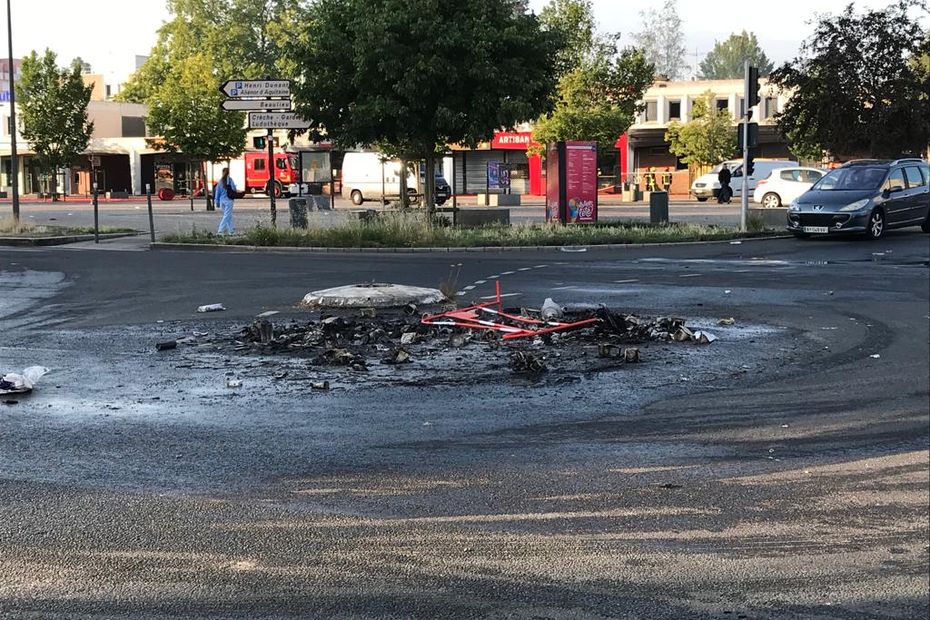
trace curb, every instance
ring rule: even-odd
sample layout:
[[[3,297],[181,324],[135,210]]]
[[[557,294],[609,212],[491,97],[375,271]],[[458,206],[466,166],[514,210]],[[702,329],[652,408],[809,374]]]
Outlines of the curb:
[[[79,235],[46,237],[10,237],[0,236],[0,246],[21,247],[41,247],[65,245],[75,243],[90,241],[94,240],[94,234],[83,234]],[[106,233],[98,235],[101,240],[108,240],[120,238],[137,236],[140,233]]]
[[[592,250],[618,250],[653,247],[694,246],[729,244],[737,241],[741,243],[760,241],[791,239],[791,235],[739,238],[724,240],[694,241],[629,244],[605,244],[582,246],[508,246],[473,247],[394,248],[348,248],[302,247],[196,244],[157,242],[149,244],[151,250],[208,251],[250,253],[277,253],[298,254],[302,253],[321,254],[327,253],[344,254],[363,254],[367,253],[382,254],[456,253],[520,252],[537,251],[561,251],[565,248],[570,248],[566,253],[580,253]]]

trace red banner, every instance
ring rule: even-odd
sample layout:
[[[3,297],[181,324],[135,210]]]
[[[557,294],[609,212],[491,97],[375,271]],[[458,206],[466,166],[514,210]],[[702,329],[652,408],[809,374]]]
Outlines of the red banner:
[[[495,132],[491,145],[491,149],[518,150],[525,150],[531,146],[536,146],[532,139],[532,132]]]
[[[567,221],[571,223],[597,222],[597,144],[593,142],[587,142],[567,141],[565,149],[565,175],[567,210]]]

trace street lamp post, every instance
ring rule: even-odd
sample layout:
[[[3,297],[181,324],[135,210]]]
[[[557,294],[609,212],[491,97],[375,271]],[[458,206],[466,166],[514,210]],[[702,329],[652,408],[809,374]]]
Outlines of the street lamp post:
[[[18,189],[18,162],[16,136],[17,132],[16,115],[15,81],[15,74],[13,56],[12,33],[11,0],[7,0],[8,44],[8,60],[10,99],[10,125],[11,147],[11,186],[13,215],[14,221],[18,221],[20,217],[20,207]]]

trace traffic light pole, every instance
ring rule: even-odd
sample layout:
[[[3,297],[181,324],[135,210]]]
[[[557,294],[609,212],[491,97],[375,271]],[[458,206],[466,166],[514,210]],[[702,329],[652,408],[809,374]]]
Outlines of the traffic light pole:
[[[740,231],[744,233],[748,231],[748,207],[749,203],[748,190],[749,185],[748,181],[749,173],[748,175],[750,149],[749,144],[749,123],[751,118],[750,95],[750,64],[747,59],[744,64],[744,104],[742,130],[743,157],[740,226]]]

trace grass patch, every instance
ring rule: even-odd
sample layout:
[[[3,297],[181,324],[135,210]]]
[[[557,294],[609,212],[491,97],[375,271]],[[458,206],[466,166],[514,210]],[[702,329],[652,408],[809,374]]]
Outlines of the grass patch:
[[[7,236],[40,237],[49,237],[94,234],[94,227],[75,227],[44,225],[37,225],[21,220],[17,222],[12,218],[2,218],[0,222],[0,235]],[[98,229],[100,234],[135,233],[134,229],[120,227],[102,226]]]
[[[370,222],[349,222],[339,226],[304,230],[270,228],[261,226],[236,236],[222,237],[211,232],[194,230],[190,233],[167,235],[162,241],[173,243],[262,246],[267,247],[390,248],[457,247],[507,247],[628,244],[721,240],[747,236],[732,228],[692,224],[651,225],[644,223],[625,222],[570,226],[539,224],[506,226],[498,225],[476,228],[460,228],[429,222],[423,215],[385,214]],[[766,236],[761,231],[748,236]]]

